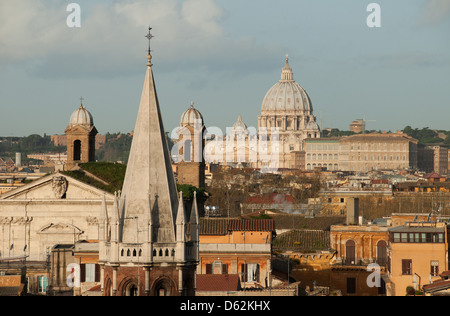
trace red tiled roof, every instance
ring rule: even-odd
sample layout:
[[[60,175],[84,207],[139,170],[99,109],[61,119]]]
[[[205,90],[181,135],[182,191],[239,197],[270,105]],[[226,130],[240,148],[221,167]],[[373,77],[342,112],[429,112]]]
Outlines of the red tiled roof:
[[[229,275],[221,274],[197,274],[196,278],[197,287],[197,291],[239,291],[241,287],[240,285],[239,274],[227,274]]]
[[[450,289],[450,280],[441,280],[439,281],[433,282],[432,284],[428,284],[423,286],[424,291],[428,292],[432,291],[431,292],[435,291],[442,290]]]
[[[200,221],[200,235],[224,235],[231,231],[275,231],[275,227],[274,220],[270,219],[226,219],[222,218],[218,219],[214,219],[202,218]]]
[[[230,220],[228,227],[228,230],[233,231],[275,231],[274,222],[272,219],[255,219],[249,220],[245,219],[247,220]]]
[[[434,173],[431,173],[425,176],[424,178],[427,179],[432,179],[430,178],[437,179],[444,178],[444,177],[438,174],[433,172]]]

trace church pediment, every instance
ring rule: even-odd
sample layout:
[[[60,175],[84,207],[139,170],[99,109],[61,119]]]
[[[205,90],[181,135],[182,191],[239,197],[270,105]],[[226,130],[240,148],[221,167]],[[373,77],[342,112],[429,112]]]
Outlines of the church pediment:
[[[97,134],[98,132],[94,126],[75,125],[73,126],[68,126],[65,131],[66,135],[67,133],[74,134],[79,134],[83,135],[88,134]]]
[[[70,224],[60,223],[51,223],[41,228],[38,232],[40,234],[81,234],[85,233],[82,230],[75,226]]]
[[[105,193],[107,200],[112,200],[114,196],[94,186],[87,184],[61,173],[56,173],[44,177],[19,188],[6,193],[0,196],[0,200],[64,200],[68,201],[73,200],[100,200]]]

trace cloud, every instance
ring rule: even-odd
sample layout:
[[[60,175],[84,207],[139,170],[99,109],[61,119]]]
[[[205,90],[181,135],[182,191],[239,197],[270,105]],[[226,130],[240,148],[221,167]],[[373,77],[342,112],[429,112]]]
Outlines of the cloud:
[[[444,20],[445,19],[450,17],[450,0],[426,0],[423,11],[419,18],[418,23],[420,26],[424,26],[436,24]]]
[[[156,36],[152,41],[153,57],[159,65],[164,66],[166,71],[176,71],[199,68],[227,71],[245,71],[245,68],[255,70],[262,60],[257,59],[280,53],[279,47],[262,47],[250,38],[240,38],[236,39],[228,37],[221,23],[223,12],[214,0],[141,0],[109,1],[86,5],[80,2],[82,19],[81,28],[68,28],[65,21],[69,14],[66,10],[67,2],[59,0],[0,1],[0,66],[13,62],[30,62],[29,72],[44,78],[77,77],[107,77],[125,75],[138,71],[139,62],[145,63],[147,41],[145,37],[149,24],[153,29],[152,33]]]

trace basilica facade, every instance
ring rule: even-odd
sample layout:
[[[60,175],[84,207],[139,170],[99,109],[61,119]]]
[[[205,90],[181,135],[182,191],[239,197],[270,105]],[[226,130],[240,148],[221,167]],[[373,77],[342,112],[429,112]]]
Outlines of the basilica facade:
[[[244,166],[272,170],[280,168],[304,168],[304,139],[320,138],[320,128],[316,121],[311,100],[305,89],[294,80],[293,72],[287,57],[281,73],[281,79],[268,90],[262,102],[261,113],[258,117],[258,125],[257,129],[248,128],[240,115],[228,135],[217,137],[207,142],[205,153],[206,160],[210,162],[230,165],[235,167]]]

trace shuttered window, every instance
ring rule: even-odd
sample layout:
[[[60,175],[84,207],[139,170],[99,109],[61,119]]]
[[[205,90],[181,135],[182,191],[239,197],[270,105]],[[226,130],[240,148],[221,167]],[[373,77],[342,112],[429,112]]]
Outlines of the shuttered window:
[[[431,269],[431,275],[434,276],[438,276],[439,274],[439,261],[431,261],[431,265],[430,263]]]
[[[402,259],[402,275],[412,275],[412,260],[410,259]]]
[[[352,240],[348,240],[346,243],[346,251],[345,264],[348,265],[352,265],[356,264],[356,246],[354,241]]]

